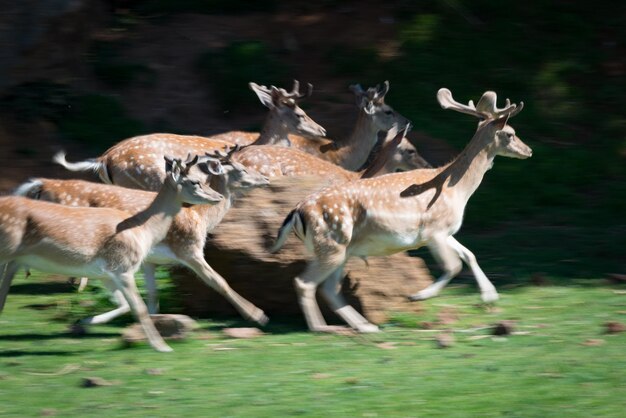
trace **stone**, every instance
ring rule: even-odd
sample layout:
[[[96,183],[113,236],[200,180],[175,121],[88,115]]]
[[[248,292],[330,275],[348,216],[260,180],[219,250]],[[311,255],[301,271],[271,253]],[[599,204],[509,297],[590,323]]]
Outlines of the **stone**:
[[[185,315],[175,314],[156,314],[151,316],[155,326],[160,334],[164,339],[177,340],[182,340],[187,338],[190,332],[197,328],[197,322]],[[142,342],[147,340],[140,324],[136,323],[124,329],[122,333],[122,340],[127,344]]]

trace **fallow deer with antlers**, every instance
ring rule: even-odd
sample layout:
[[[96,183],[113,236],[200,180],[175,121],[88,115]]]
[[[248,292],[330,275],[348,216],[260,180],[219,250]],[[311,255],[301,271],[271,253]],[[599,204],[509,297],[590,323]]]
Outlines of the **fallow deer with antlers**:
[[[93,171],[106,183],[156,191],[161,185],[160,181],[147,184],[135,181],[139,177],[149,179],[151,170],[156,170],[159,178],[163,179],[163,170],[160,163],[162,156],[166,155],[174,157],[183,158],[190,153],[199,155],[232,146],[234,140],[240,136],[235,132],[209,137],[179,135],[162,133],[139,136],[124,140],[115,145],[97,158],[73,163],[66,161],[64,151],[55,155],[54,161],[72,171]],[[288,133],[306,135],[313,137],[324,137],[325,129],[313,121],[298,105],[298,101],[311,94],[312,88],[310,83],[306,94],[299,93],[299,83],[295,81],[291,92],[272,86],[268,88],[250,82],[250,88],[256,93],[263,104],[269,108],[269,113],[260,136],[252,143],[256,145],[278,144],[283,145],[289,144]]]
[[[353,171],[359,170],[366,162],[370,153],[378,140],[378,133],[387,131],[395,124],[400,131],[410,122],[385,102],[385,97],[389,91],[389,81],[385,81],[382,87],[378,85],[365,90],[359,85],[351,85],[350,89],[355,95],[357,107],[359,111],[355,125],[350,135],[342,140],[332,140],[319,137],[317,141],[312,141],[307,138],[298,137],[294,135],[290,136],[292,147],[300,149],[321,159],[331,162],[348,170]],[[404,148],[413,146],[404,138]],[[424,167],[421,165],[409,168]]]
[[[161,352],[172,351],[159,334],[148,314],[147,307],[139,295],[136,285],[134,275],[153,246],[164,239],[174,218],[182,208],[183,203],[196,204],[217,203],[223,200],[223,196],[208,187],[189,170],[197,163],[197,158],[185,162],[175,159],[166,161],[167,176],[160,191],[146,209],[132,216],[127,212],[110,208],[96,208],[72,207],[15,196],[0,197],[0,273],[0,311],[4,305],[13,276],[20,267],[31,268],[45,272],[77,276],[87,276],[101,279],[110,290],[120,292],[140,323],[152,347]]]
[[[389,131],[378,153],[369,165],[361,171],[350,171],[324,160],[322,160],[300,150],[292,148],[270,147],[262,147],[264,152],[258,152],[257,147],[244,148],[234,157],[243,164],[254,169],[271,178],[286,176],[315,176],[320,178],[322,185],[353,180],[364,177],[371,177],[394,172],[401,166],[407,164],[407,160],[399,154],[398,150],[406,139],[405,134],[412,125],[404,124],[404,133],[398,134],[397,124],[393,126]],[[412,158],[414,154],[408,154],[408,158]],[[427,162],[423,161],[424,166],[429,166]]]
[[[435,296],[461,269],[463,260],[470,266],[480,287],[483,300],[489,302],[499,298],[495,288],[478,265],[474,255],[452,237],[461,227],[466,204],[481,182],[484,175],[491,167],[496,155],[522,159],[530,157],[533,151],[517,137],[514,129],[507,124],[508,119],[522,110],[523,102],[518,106],[508,101],[503,109],[497,109],[495,92],[486,92],[477,105],[464,105],[454,101],[449,90],[441,88],[437,97],[442,107],[473,115],[481,119],[478,129],[465,150],[450,163],[440,168],[428,170],[417,170],[350,182],[331,186],[304,199],[286,218],[279,232],[273,251],[280,250],[291,229],[313,254],[304,271],[294,279],[300,304],[310,329],[314,331],[331,331],[320,311],[315,298],[317,288],[321,285],[321,292],[335,313],[354,329],[360,332],[375,332],[379,330],[344,300],[339,290],[345,263],[350,256],[364,257],[389,254],[427,246],[442,266],[444,273],[434,284],[409,298],[419,300]]]
[[[264,325],[268,319],[262,311],[232,289],[224,278],[206,262],[203,251],[208,233],[219,224],[231,206],[234,194],[269,184],[269,179],[231,160],[233,149],[228,152],[217,152],[201,158],[196,166],[208,176],[208,185],[225,198],[215,205],[196,205],[183,208],[175,217],[165,239],[153,247],[143,263],[145,281],[148,292],[148,308],[150,313],[158,313],[158,294],[155,276],[156,265],[182,264],[194,271],[205,283],[227,299],[243,317]],[[16,193],[27,197],[74,206],[107,207],[123,210],[129,212],[135,212],[147,206],[154,198],[155,192],[128,189],[118,186],[93,183],[80,180],[65,180],[36,178],[17,188]],[[104,323],[129,311],[129,306],[115,293],[114,298],[118,304],[117,309],[83,320],[88,324],[97,324]]]

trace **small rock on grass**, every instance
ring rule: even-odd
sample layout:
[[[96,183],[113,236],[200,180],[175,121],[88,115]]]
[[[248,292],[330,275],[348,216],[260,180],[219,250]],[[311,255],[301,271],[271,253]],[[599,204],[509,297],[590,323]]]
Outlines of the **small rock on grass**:
[[[492,335],[501,336],[506,336],[511,335],[514,329],[514,321],[507,320],[503,320],[495,324],[493,328],[492,329]]]
[[[243,339],[250,338],[255,338],[264,335],[264,334],[260,329],[252,327],[243,327],[241,328],[225,328],[221,331],[229,337],[234,338],[239,338]]]
[[[586,339],[582,344],[582,345],[589,346],[600,346],[604,344],[605,342],[605,340],[601,339]]]
[[[605,323],[605,332],[609,334],[613,334],[620,333],[626,331],[626,325],[622,323],[614,321],[610,321]]]
[[[165,339],[182,340],[188,337],[189,332],[197,327],[197,322],[185,315],[173,314],[159,314],[150,316],[160,335]],[[131,344],[147,340],[140,324],[134,324],[124,329],[122,336],[123,343]]]
[[[435,339],[438,348],[448,348],[453,346],[455,341],[455,340],[454,336],[450,333],[443,333],[436,336]]]
[[[99,377],[86,377],[81,380],[81,387],[86,388],[98,387],[111,386],[116,383],[103,379]]]

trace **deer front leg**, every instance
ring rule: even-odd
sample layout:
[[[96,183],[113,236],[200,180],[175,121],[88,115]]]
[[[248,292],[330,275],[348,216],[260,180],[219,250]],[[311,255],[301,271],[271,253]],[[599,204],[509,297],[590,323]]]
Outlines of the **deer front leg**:
[[[448,236],[441,235],[432,238],[428,245],[428,247],[435,259],[437,260],[444,272],[433,284],[413,295],[409,296],[409,300],[416,301],[428,299],[437,296],[440,292],[449,282],[453,278],[461,271],[462,265],[461,260],[455,251],[450,245],[447,240]]]
[[[101,314],[86,318],[80,321],[83,325],[97,325],[106,323],[117,317],[130,312],[130,307],[122,293],[111,280],[103,279],[102,281],[104,285],[110,292],[114,301],[119,306],[115,309]]]
[[[226,298],[238,311],[244,318],[252,320],[263,326],[268,322],[269,318],[265,315],[263,311],[234,291],[222,276],[210,267],[202,255],[196,254],[182,260],[185,265],[191,269],[210,287]]]
[[[7,263],[0,266],[0,312],[2,312],[4,308],[10,287],[13,279],[19,268],[19,266],[16,262],[12,261]]]
[[[332,273],[327,280],[323,282],[321,290],[323,295],[333,311],[338,315],[354,329],[362,333],[367,333],[378,332],[379,328],[375,325],[371,323],[346,302],[341,292],[341,283],[345,275],[343,269],[345,265],[342,265]]]
[[[174,351],[165,342],[157,330],[148,313],[147,307],[140,296],[132,273],[124,273],[113,276],[114,283],[121,292],[128,303],[132,311],[140,323],[151,346],[156,350],[160,352],[169,352]]]
[[[478,264],[475,256],[472,252],[457,241],[454,237],[450,236],[448,239],[448,243],[457,253],[461,257],[465,263],[469,265],[480,289],[482,301],[486,303],[496,302],[499,298],[497,290],[487,277]]]

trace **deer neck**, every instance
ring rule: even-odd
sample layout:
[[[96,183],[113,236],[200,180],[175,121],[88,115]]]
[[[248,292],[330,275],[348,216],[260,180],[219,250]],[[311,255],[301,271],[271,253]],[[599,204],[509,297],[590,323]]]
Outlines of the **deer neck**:
[[[275,112],[271,111],[268,115],[259,136],[251,145],[269,145],[290,146],[291,144],[288,138],[289,132],[286,125],[282,121],[281,119]]]
[[[223,176],[213,176],[210,184],[211,188],[224,196],[224,199],[220,202],[214,205],[210,205],[206,204],[202,205],[196,205],[190,208],[190,209],[198,214],[198,219],[203,221],[203,225],[198,225],[199,228],[209,231],[219,224],[230,208],[234,197],[227,185],[227,179]]]
[[[168,178],[150,205],[144,210],[123,222],[120,226],[125,226],[143,231],[143,236],[149,246],[148,249],[165,238],[174,218],[182,208],[182,202],[178,194],[176,185],[171,183]]]
[[[378,139],[378,134],[379,130],[368,115],[361,111],[358,117],[354,128],[350,136],[343,141],[338,146],[335,153],[334,163],[350,171],[355,171],[362,167],[366,161],[371,151]]]
[[[480,185],[486,172],[492,167],[494,158],[496,154],[488,130],[486,132],[477,132],[475,136],[462,152],[441,174],[446,174],[448,178],[447,184],[447,188],[455,191],[457,196],[462,200],[464,206],[469,199]]]

